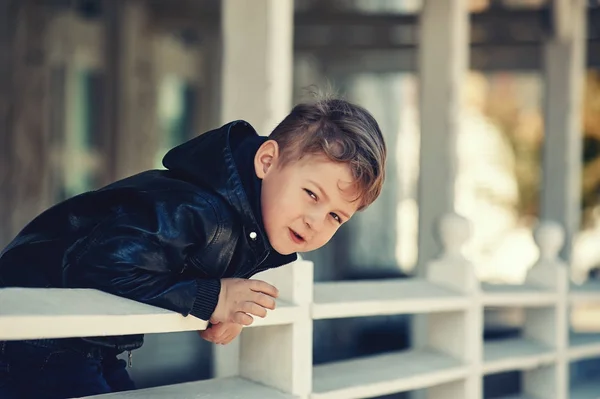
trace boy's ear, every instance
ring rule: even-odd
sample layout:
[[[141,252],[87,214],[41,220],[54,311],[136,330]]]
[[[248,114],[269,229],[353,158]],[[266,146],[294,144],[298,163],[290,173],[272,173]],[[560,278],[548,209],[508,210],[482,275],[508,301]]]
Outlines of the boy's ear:
[[[255,172],[258,178],[263,179],[269,170],[277,161],[279,154],[279,147],[277,142],[273,140],[268,140],[260,146],[256,153],[254,160]]]

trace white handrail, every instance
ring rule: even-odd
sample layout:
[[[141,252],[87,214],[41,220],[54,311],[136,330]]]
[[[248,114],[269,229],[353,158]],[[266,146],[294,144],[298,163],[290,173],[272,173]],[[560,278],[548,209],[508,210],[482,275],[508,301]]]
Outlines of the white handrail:
[[[600,335],[570,334],[568,314],[571,304],[600,302],[600,285],[570,286],[567,267],[558,257],[563,241],[563,229],[554,223],[542,223],[534,234],[541,255],[521,286],[481,285],[476,278],[473,266],[461,255],[461,249],[470,236],[469,222],[456,215],[447,215],[439,228],[445,251],[427,266],[424,279],[313,283],[313,263],[302,259],[291,264],[255,276],[276,285],[280,291],[279,306],[264,319],[257,319],[253,327],[245,329],[233,345],[218,348],[215,362],[227,365],[233,372],[231,378],[211,380],[224,388],[221,395],[215,389],[214,397],[223,397],[246,389],[248,397],[355,398],[388,394],[401,391],[426,388],[431,399],[482,399],[482,383],[484,375],[513,370],[523,370],[523,397],[566,399],[584,397],[596,389],[600,398],[600,386],[592,385],[569,387],[569,366],[572,361],[600,356]],[[206,327],[207,322],[93,290],[81,290],[0,288],[0,340],[27,339],[198,330]],[[321,365],[312,367],[313,319],[370,316],[390,314],[416,314],[427,318],[425,334],[428,343],[425,347]],[[483,341],[483,315],[485,308],[492,307],[524,307],[526,316],[522,337],[490,342]],[[192,392],[196,389],[212,391],[211,381],[157,388],[160,392]],[[144,392],[122,394],[127,398],[142,397]]]

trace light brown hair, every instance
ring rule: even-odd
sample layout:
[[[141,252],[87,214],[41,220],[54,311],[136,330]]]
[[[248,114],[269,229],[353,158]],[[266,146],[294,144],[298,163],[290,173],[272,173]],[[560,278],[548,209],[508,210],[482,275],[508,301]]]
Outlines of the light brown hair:
[[[297,104],[281,123],[274,129],[269,138],[277,142],[280,148],[281,166],[298,160],[307,155],[323,154],[332,161],[348,164],[359,191],[359,211],[364,209],[374,202],[380,194],[385,178],[385,165],[387,153],[385,142],[378,123],[370,113],[362,107],[339,98],[323,97],[311,103]]]

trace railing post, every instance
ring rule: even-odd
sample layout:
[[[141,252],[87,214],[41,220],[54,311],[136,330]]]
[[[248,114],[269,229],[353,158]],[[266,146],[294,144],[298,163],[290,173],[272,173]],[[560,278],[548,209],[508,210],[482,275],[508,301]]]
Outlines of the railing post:
[[[275,285],[279,290],[281,300],[291,303],[298,307],[298,316],[292,324],[251,328],[244,330],[241,336],[240,361],[240,376],[304,398],[308,397],[312,389],[312,355],[313,325],[310,311],[310,307],[313,300],[313,263],[305,260],[299,260],[291,264],[261,274],[255,277]]]
[[[426,278],[435,285],[443,286],[463,294],[468,298],[468,308],[464,311],[428,315],[428,329],[427,334],[428,346],[451,356],[467,365],[469,370],[466,378],[428,389],[427,399],[478,399],[482,397],[482,359],[483,337],[483,310],[480,292],[480,286],[475,274],[473,266],[461,253],[463,246],[471,235],[471,225],[465,218],[456,214],[447,214],[442,218],[439,228],[440,237],[443,248],[442,255],[428,264]]]
[[[558,257],[565,241],[565,231],[559,224],[552,222],[542,222],[535,232],[534,237],[539,249],[540,255],[538,261],[529,271],[526,278],[527,283],[547,288],[556,293],[556,303],[553,307],[531,308],[525,310],[525,316],[524,335],[550,347],[557,352],[556,363],[525,372],[523,378],[525,393],[537,397],[551,397],[559,399],[565,399],[569,397],[568,390],[568,370],[569,366],[567,357],[568,343],[568,300],[569,274],[567,265]]]

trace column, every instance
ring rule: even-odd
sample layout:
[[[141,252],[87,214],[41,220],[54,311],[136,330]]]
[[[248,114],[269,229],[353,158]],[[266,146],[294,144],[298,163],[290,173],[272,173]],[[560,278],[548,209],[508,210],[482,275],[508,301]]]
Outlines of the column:
[[[113,179],[123,178],[154,167],[155,154],[157,150],[157,98],[158,86],[154,52],[156,42],[148,11],[144,2],[137,0],[107,2],[107,24],[106,28],[107,42],[107,104],[109,108],[107,115],[112,133]]]
[[[0,248],[4,247],[25,224],[50,205],[47,174],[49,161],[48,141],[49,91],[49,81],[46,39],[49,17],[45,8],[32,1],[19,1],[1,0],[0,6],[0,157]]]
[[[12,4],[15,0],[0,0],[0,248],[4,248],[12,237],[12,230],[10,227],[10,194],[8,176],[10,169],[10,152],[9,148],[10,142],[10,121],[9,117],[12,79],[11,80],[12,68],[11,63],[14,31],[13,26],[10,22],[15,20],[14,16],[9,14]]]
[[[573,236],[578,232],[580,224],[581,181],[582,167],[582,115],[583,87],[586,53],[586,38],[587,24],[585,0],[569,1],[569,7],[557,7],[556,12],[561,14],[561,18],[557,18],[556,35],[547,42],[544,49],[545,63],[544,69],[545,77],[545,137],[543,151],[543,180],[541,192],[541,220],[555,220],[565,228],[565,245],[560,256],[568,262],[571,256]],[[565,11],[568,17],[564,16]]]
[[[420,152],[419,201],[419,238],[418,249],[419,265],[425,264],[439,253],[440,247],[433,233],[435,225],[441,216],[454,210],[454,188],[456,163],[456,137],[459,133],[464,84],[468,67],[469,41],[469,13],[467,0],[426,0],[421,14],[420,25],[419,62],[421,147]],[[422,269],[418,274],[423,275]]]
[[[268,135],[272,130],[289,112],[292,104],[293,32],[293,0],[255,0],[251,1],[223,0],[222,5],[222,15],[221,34],[222,38],[221,107],[221,122],[226,123],[233,120],[242,119],[247,120],[262,135]],[[240,375],[240,338],[226,346],[215,347],[214,358],[214,376],[219,377]]]
[[[418,205],[419,218],[418,227],[418,260],[416,275],[422,277],[427,275],[427,264],[440,254],[441,246],[434,233],[438,223],[443,216],[454,212],[454,190],[457,161],[456,143],[459,132],[463,96],[462,92],[468,68],[469,46],[469,12],[467,0],[425,0],[420,16],[419,52],[418,59],[420,111],[420,147]],[[414,316],[412,330],[413,346],[418,347],[427,346],[428,322],[426,316]],[[423,395],[415,391],[411,397],[421,399]]]
[[[261,135],[267,135],[290,110],[292,105],[293,35],[293,0],[267,0],[247,1],[223,0],[222,7],[223,61],[222,74],[222,121],[226,122],[237,119],[244,119],[251,123]]]

